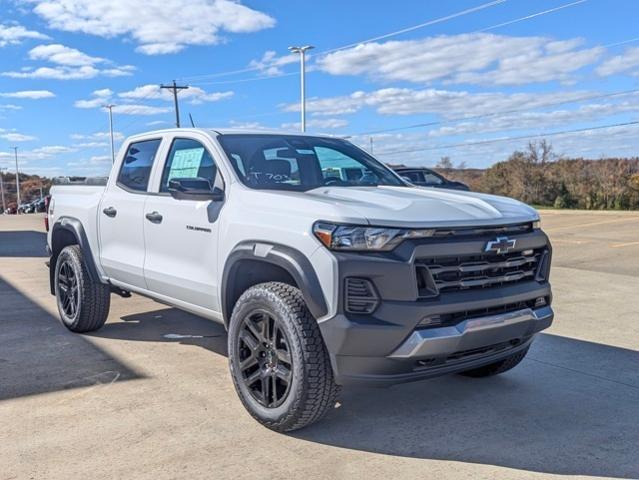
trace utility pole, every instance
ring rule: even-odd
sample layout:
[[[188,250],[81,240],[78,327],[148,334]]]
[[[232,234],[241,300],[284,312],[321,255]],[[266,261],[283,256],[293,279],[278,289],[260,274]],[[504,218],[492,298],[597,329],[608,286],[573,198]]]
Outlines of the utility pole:
[[[180,90],[184,90],[190,87],[185,85],[183,86],[178,86],[175,80],[173,80],[172,85],[160,85],[160,89],[167,89],[172,91],[174,99],[175,112],[176,118],[176,127],[180,129],[180,120],[178,100],[178,93]]]
[[[3,213],[6,212],[5,196],[4,192],[3,173],[2,169],[0,169],[0,189],[2,201],[2,205]]]
[[[113,104],[112,104],[105,105],[105,108],[108,109],[109,115],[109,122],[110,138],[111,150],[112,162],[113,164],[115,159],[114,144],[113,122],[112,110],[115,105]]]
[[[306,46],[296,47],[292,46],[287,49],[293,53],[300,53],[300,72],[301,84],[300,82],[301,90],[301,131],[304,132],[306,131],[306,111],[305,78],[305,61],[306,51],[315,48],[312,46],[308,45]]]
[[[370,145],[370,154],[372,155],[374,151],[374,141],[372,136],[369,137]]]
[[[17,209],[18,211],[15,213],[19,213],[19,209],[21,202],[20,188],[19,177],[18,157],[17,153],[18,147],[12,147],[14,150],[15,159],[16,167],[16,181],[17,203]]]

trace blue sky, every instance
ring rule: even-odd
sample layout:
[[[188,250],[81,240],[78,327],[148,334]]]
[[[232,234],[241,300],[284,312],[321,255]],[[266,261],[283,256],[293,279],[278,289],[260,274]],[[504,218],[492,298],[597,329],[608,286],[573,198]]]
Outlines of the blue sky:
[[[13,168],[11,147],[18,145],[23,172],[51,175],[94,175],[107,173],[110,164],[105,103],[113,103],[117,145],[126,135],[173,125],[172,99],[157,86],[175,79],[192,87],[180,94],[183,125],[191,112],[198,126],[299,129],[299,70],[297,58],[286,51],[289,45],[315,45],[307,61],[308,131],[345,136],[368,149],[372,136],[374,154],[384,161],[414,165],[433,165],[442,155],[476,168],[488,166],[542,134],[581,130],[548,136],[557,153],[570,157],[637,156],[639,149],[639,125],[607,126],[639,121],[639,2],[632,0],[472,0],[449,2],[397,0],[393,3],[364,1],[309,1],[149,0],[142,2],[119,0],[0,0],[0,168]]]

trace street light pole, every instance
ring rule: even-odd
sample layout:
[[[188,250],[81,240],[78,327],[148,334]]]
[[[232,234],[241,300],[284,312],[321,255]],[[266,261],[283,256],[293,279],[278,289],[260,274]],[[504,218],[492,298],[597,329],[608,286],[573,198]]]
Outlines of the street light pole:
[[[5,196],[4,192],[3,173],[2,169],[0,169],[0,190],[1,194],[2,204],[3,213],[6,212]]]
[[[20,186],[19,179],[19,174],[18,157],[17,153],[18,147],[12,147],[14,150],[15,159],[16,167],[16,181],[17,203],[17,209],[18,210],[21,204]],[[20,213],[17,211],[17,212],[15,213]]]
[[[300,53],[300,70],[301,102],[301,131],[304,132],[306,131],[306,115],[305,80],[305,65],[306,51],[314,48],[313,46],[307,45],[308,46],[294,47],[292,46],[288,49],[293,53]]]
[[[111,148],[112,164],[115,161],[114,144],[113,121],[112,110],[115,105],[111,104],[105,105],[106,109],[107,107],[109,114],[109,118],[110,140]]]

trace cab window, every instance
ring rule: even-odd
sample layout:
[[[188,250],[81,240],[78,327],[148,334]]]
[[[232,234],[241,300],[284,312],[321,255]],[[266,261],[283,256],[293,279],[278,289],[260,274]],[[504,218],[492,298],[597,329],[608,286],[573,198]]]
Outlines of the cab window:
[[[160,192],[168,192],[169,181],[176,178],[202,178],[207,179],[212,187],[216,185],[217,167],[212,157],[207,150],[200,142],[190,139],[178,138],[174,139],[164,167],[160,188]]]
[[[145,192],[147,189],[150,175],[154,160],[161,141],[160,139],[130,143],[124,159],[117,179],[117,183],[124,188],[136,191]]]

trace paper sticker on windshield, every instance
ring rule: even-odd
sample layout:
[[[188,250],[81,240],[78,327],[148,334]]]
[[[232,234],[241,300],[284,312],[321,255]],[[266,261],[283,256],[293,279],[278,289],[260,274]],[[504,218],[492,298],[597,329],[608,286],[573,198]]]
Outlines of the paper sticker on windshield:
[[[185,149],[175,151],[172,162],[169,174],[169,180],[175,178],[193,178],[197,177],[204,154],[204,147],[197,147],[199,148]]]

